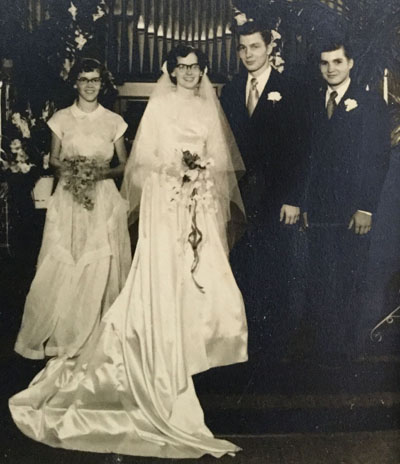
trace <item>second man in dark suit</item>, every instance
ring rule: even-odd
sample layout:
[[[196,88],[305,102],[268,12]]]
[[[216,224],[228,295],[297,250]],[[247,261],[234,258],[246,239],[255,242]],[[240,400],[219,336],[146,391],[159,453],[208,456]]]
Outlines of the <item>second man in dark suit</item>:
[[[357,319],[363,309],[360,305],[360,296],[363,288],[369,243],[369,235],[386,171],[390,146],[388,111],[382,97],[356,84],[351,78],[354,61],[348,44],[341,40],[321,44],[319,55],[323,86],[311,97],[311,156],[306,183],[305,208],[308,220],[309,256],[308,301],[307,309],[314,325],[316,338],[315,353],[326,362],[336,361],[352,355],[355,346]]]

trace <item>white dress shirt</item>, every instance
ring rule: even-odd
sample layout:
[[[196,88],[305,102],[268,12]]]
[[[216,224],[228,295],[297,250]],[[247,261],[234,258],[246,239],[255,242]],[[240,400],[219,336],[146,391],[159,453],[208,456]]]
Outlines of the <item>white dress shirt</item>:
[[[350,85],[351,81],[350,77],[347,79],[339,86],[335,88],[331,88],[329,85],[327,88],[325,102],[325,107],[326,107],[329,100],[330,95],[333,91],[337,91],[337,95],[335,99],[336,105],[340,105],[339,104],[344,95],[347,91]]]
[[[271,72],[272,69],[271,64],[262,74],[256,77],[257,81],[257,89],[260,97],[269,79]],[[246,102],[248,101],[251,85],[251,80],[256,76],[254,76],[250,73],[248,73],[248,77],[246,87]]]

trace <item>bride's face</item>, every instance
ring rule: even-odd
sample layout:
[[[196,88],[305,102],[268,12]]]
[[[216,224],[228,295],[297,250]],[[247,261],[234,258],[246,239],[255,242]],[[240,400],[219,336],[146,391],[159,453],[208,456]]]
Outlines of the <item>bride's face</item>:
[[[177,66],[171,74],[175,77],[177,82],[177,86],[182,87],[189,90],[194,90],[197,86],[199,82],[200,78],[202,74],[200,67],[198,63],[198,59],[195,53],[191,53],[184,57],[177,57]]]

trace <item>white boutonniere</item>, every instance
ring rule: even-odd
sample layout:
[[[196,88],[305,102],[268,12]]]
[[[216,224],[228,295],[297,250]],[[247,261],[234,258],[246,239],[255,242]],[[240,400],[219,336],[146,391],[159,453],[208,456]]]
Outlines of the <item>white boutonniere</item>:
[[[268,93],[267,98],[268,100],[273,102],[273,104],[280,101],[282,99],[282,95],[277,91],[273,91]]]
[[[344,103],[346,107],[346,111],[348,112],[353,110],[354,109],[358,107],[358,104],[356,100],[348,98],[348,99],[345,100]]]

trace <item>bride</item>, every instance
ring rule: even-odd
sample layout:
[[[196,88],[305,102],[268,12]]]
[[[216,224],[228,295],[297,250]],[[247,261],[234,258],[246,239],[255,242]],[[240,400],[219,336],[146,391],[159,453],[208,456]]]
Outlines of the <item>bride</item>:
[[[214,438],[204,422],[203,412],[193,386],[192,375],[211,368],[247,360],[247,327],[242,297],[233,277],[228,260],[229,231],[238,224],[237,213],[244,213],[237,185],[237,176],[243,169],[241,158],[206,73],[206,59],[200,51],[181,45],[170,52],[164,73],[158,82],[142,119],[127,166],[122,191],[130,203],[132,221],[138,217],[140,207],[139,238],[134,259],[125,287],[104,318],[96,337],[76,356],[52,358],[26,389],[11,398],[9,404],[14,421],[24,434],[50,446],[78,450],[171,458],[195,458],[207,453],[219,457],[227,453],[233,454],[240,449],[230,442]]]

